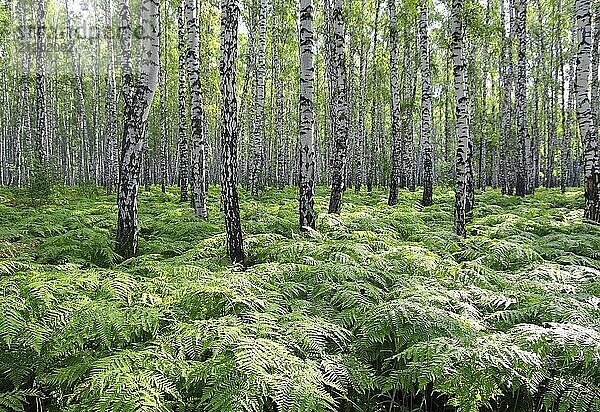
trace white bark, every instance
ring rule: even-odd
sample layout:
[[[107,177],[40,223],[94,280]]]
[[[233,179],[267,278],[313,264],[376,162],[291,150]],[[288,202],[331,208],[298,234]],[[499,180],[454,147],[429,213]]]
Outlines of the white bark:
[[[312,0],[300,0],[300,65],[299,128],[299,183],[300,193],[299,210],[300,228],[315,228],[314,192],[315,180],[314,122],[314,41],[313,18],[314,8]]]
[[[236,185],[237,177],[237,153],[238,129],[236,87],[237,34],[239,10],[236,0],[221,0],[221,57],[220,66],[221,82],[220,86],[222,99],[221,110],[221,147],[222,163],[221,196],[225,218],[227,249],[228,255],[233,262],[243,262],[244,258],[238,197]]]
[[[256,99],[255,114],[253,126],[253,145],[251,183],[251,191],[253,196],[258,196],[260,180],[262,178],[264,158],[263,147],[265,124],[265,65],[266,43],[266,26],[267,20],[266,15],[267,5],[266,0],[258,0],[260,4],[258,19],[258,28],[259,32],[258,41],[258,53],[256,57],[256,77],[255,81],[256,87]]]
[[[140,7],[141,33],[141,41],[140,68],[134,79],[132,71],[131,53],[132,33],[131,15],[128,0],[121,0],[120,4],[121,50],[121,64],[124,105],[123,114],[124,120],[122,141],[119,168],[117,246],[117,252],[123,259],[137,255],[138,226],[137,217],[137,192],[141,167],[141,158],[150,107],[152,102],[158,81],[159,38],[158,15],[158,0],[143,0]]]
[[[526,49],[526,23],[527,9],[526,0],[517,0],[516,19],[516,25],[518,44],[516,88],[517,122],[518,152],[516,186],[516,195],[523,197],[529,191],[528,184],[527,155],[528,137],[527,114],[527,87],[526,80],[527,72]]]
[[[334,140],[334,148],[332,170],[331,176],[332,180],[332,185],[329,206],[329,213],[340,213],[342,206],[342,198],[344,190],[344,174],[347,157],[348,135],[348,107],[346,81],[345,34],[343,15],[343,0],[335,0],[331,13],[334,42],[334,48],[332,58],[332,67],[334,71],[333,98],[335,105],[332,109],[336,111],[334,114],[335,119],[334,126],[335,133]]]
[[[428,16],[427,4],[427,0],[422,0],[420,14],[420,22],[419,29],[421,60],[421,71],[422,91],[421,96],[422,100],[421,105],[421,139],[423,150],[423,194],[422,203],[425,207],[433,204],[433,150],[431,142],[431,125],[432,119],[431,96],[431,80],[429,64]]]
[[[466,233],[465,220],[466,222],[467,184],[469,166],[468,164],[469,158],[469,128],[468,95],[465,66],[463,52],[463,32],[464,28],[463,19],[463,0],[453,0],[452,9],[452,51],[454,82],[456,101],[456,135],[457,139],[456,148],[456,177],[454,223],[455,232],[460,236],[465,237]]]
[[[586,203],[585,208],[585,217],[600,223],[600,167],[598,134],[593,120],[592,111],[589,95],[589,87],[591,44],[590,0],[575,0],[575,14],[577,27],[578,49],[575,85],[577,104],[577,118],[584,146],[584,186]]]
[[[197,0],[185,0],[185,11],[187,27],[188,43],[188,53],[187,60],[188,76],[190,85],[191,107],[191,169],[193,202],[196,215],[199,219],[207,220],[206,191],[206,168],[207,146],[207,138],[203,131],[203,122],[204,118],[200,74],[199,47],[199,26]]]
[[[389,0],[390,30],[390,81],[391,103],[390,111],[391,115],[391,131],[392,153],[391,155],[392,165],[390,189],[388,200],[388,205],[392,206],[398,203],[398,190],[401,171],[402,151],[401,117],[400,100],[398,53],[398,26],[395,0]]]

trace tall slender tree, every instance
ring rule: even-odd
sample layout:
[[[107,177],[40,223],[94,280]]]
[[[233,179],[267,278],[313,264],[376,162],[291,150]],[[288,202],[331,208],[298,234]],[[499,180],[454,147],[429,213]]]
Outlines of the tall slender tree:
[[[431,103],[431,80],[429,64],[428,13],[428,0],[421,0],[420,11],[420,22],[419,29],[421,60],[421,80],[422,84],[421,97],[421,140],[423,148],[423,190],[422,205],[429,206],[433,204],[433,150],[431,140],[431,124],[432,120]]]
[[[78,122],[79,126],[76,130],[80,133],[81,145],[82,148],[88,148],[88,156],[84,156],[82,160],[86,163],[84,169],[84,179],[96,178],[91,166],[93,162],[91,158],[92,151],[89,149],[90,141],[88,116],[86,110],[84,96],[84,90],[79,59],[79,52],[76,46],[77,42],[75,41],[71,23],[71,19],[68,6],[69,2],[65,0],[67,35],[69,48],[69,52],[71,60],[71,67],[73,72],[72,81],[76,97],[75,101],[76,103]]]
[[[106,137],[105,182],[107,194],[112,194],[113,188],[116,184],[118,167],[117,128],[117,107],[116,84],[114,69],[115,64],[114,59],[114,52],[112,32],[112,17],[113,5],[112,0],[107,0],[105,4],[105,22],[107,29],[112,33],[107,38],[107,67],[105,93],[105,135]]]
[[[360,30],[359,71],[359,97],[358,130],[356,140],[354,157],[356,169],[355,184],[355,192],[360,192],[362,185],[366,179],[365,177],[366,165],[363,160],[365,157],[366,135],[365,114],[366,105],[365,74],[366,69],[365,30],[365,0],[361,0]]]
[[[365,183],[367,187],[369,194],[372,190],[375,171],[375,163],[376,157],[374,153],[377,127],[376,113],[378,95],[377,91],[378,83],[378,77],[379,71],[375,70],[377,66],[374,63],[372,71],[373,74],[370,82],[371,86],[371,111],[370,115],[371,121],[371,126],[369,134],[369,142],[365,144],[366,165],[365,166]],[[372,39],[372,49],[371,60],[375,61],[377,54],[379,19],[381,0],[376,0],[374,27]]]
[[[227,249],[228,256],[234,262],[243,262],[244,256],[238,196],[236,187],[237,177],[237,152],[238,130],[236,89],[236,74],[237,40],[239,8],[236,0],[221,0],[221,59],[220,66],[221,82],[220,86],[222,99],[221,110],[221,147],[222,159],[221,196],[225,218]]]
[[[274,73],[275,91],[275,114],[276,118],[275,133],[277,137],[277,184],[280,189],[284,188],[286,183],[285,178],[285,145],[284,122],[284,103],[283,72],[284,68],[282,55],[280,50],[282,46],[281,41],[282,36],[281,17],[277,9],[276,10],[275,38],[274,40],[275,44],[273,49],[275,54],[275,64],[277,69]]]
[[[299,128],[299,181],[300,193],[299,210],[300,228],[306,227],[315,228],[314,193],[315,177],[314,125],[314,44],[313,17],[314,9],[312,0],[300,0],[300,65]]]
[[[512,101],[511,97],[512,83],[512,51],[511,33],[506,33],[505,22],[505,17],[506,12],[503,0],[501,2],[502,36],[502,49],[499,60],[499,69],[501,81],[501,116],[500,139],[499,151],[500,163],[499,177],[502,195],[508,193],[509,182],[510,178],[509,173],[510,169],[508,151],[510,145],[511,135],[512,113]]]
[[[45,58],[46,52],[46,9],[45,0],[37,0],[36,19],[37,17],[36,38],[36,58],[35,81],[36,111],[36,135],[34,152],[37,171],[36,179],[41,179],[45,176],[47,163],[47,124],[46,101],[46,62]],[[38,180],[39,184],[43,184],[42,180]]]
[[[158,0],[142,0],[140,8],[140,19],[144,34],[141,39],[142,47],[139,60],[141,66],[134,75],[133,71],[131,51],[132,43],[132,31],[131,15],[128,0],[120,0],[120,38],[122,83],[124,104],[123,113],[123,130],[119,169],[117,244],[117,253],[124,258],[129,258],[136,255],[138,250],[138,224],[137,195],[141,165],[141,159],[148,122],[148,117],[158,80],[158,50],[159,46],[158,7]]]
[[[577,67],[575,83],[575,87],[577,102],[577,118],[584,148],[584,165],[585,217],[594,221],[600,222],[600,151],[596,127],[593,120],[592,111],[589,95],[589,84],[591,49],[591,31],[590,0],[575,0],[575,15],[577,27],[578,46],[577,59]]]
[[[464,28],[463,5],[463,0],[453,0],[451,13],[452,25],[452,51],[454,84],[456,100],[456,163],[455,167],[456,171],[455,203],[454,212],[454,229],[457,234],[464,237],[466,234],[466,221],[467,183],[469,167],[468,163],[470,159],[469,152],[469,127],[468,96],[466,76],[465,60],[463,54],[463,32]]]
[[[403,138],[401,154],[402,161],[402,165],[400,169],[400,186],[405,187],[413,193],[416,187],[416,174],[414,134],[414,113],[415,95],[417,83],[416,78],[416,66],[412,60],[416,60],[414,55],[415,43],[412,38],[412,30],[413,24],[404,25],[404,73],[402,97],[402,132]],[[409,14],[410,21],[414,21],[411,14]]]
[[[160,114],[160,177],[161,191],[165,194],[168,177],[167,174],[167,120],[168,114],[166,106],[168,98],[167,94],[168,70],[168,63],[167,20],[167,12],[168,4],[165,0],[164,5],[164,12],[159,9],[160,25],[160,34],[159,73],[161,74],[160,81],[160,100],[159,104]],[[163,12],[165,17],[162,17]]]
[[[22,39],[23,51],[21,57],[21,68],[22,72],[20,93],[21,103],[22,129],[21,138],[17,139],[15,147],[16,151],[15,155],[17,160],[17,166],[16,168],[17,176],[16,182],[19,187],[23,182],[27,180],[27,174],[31,167],[31,152],[32,132],[30,106],[30,95],[31,85],[30,66],[31,62],[30,45],[30,34],[29,30],[23,30],[23,35]],[[17,1],[17,11],[19,14],[20,24],[22,28],[26,28],[26,10],[24,6],[24,0]],[[21,150],[22,145],[25,150]]]
[[[191,168],[193,205],[197,218],[207,221],[206,187],[207,137],[203,132],[203,124],[204,116],[202,87],[200,78],[199,41],[199,17],[197,0],[185,0],[185,17],[187,25],[188,46],[187,53],[187,64],[190,87],[191,109],[191,133],[190,137],[191,147]]]
[[[333,88],[332,93],[334,97],[335,108],[330,108],[330,110],[335,110],[334,145],[331,179],[332,184],[329,205],[329,213],[340,213],[342,206],[342,200],[344,189],[344,174],[347,157],[348,135],[348,107],[346,83],[345,33],[343,17],[343,0],[334,0],[331,12],[331,24],[333,31],[334,49],[331,57],[335,80],[333,84]]]
[[[401,154],[401,163],[400,186],[405,187],[412,192],[416,189],[416,179],[414,137],[414,123],[413,115],[416,87],[417,83],[415,73],[416,65],[412,63],[414,58],[413,51],[414,47],[409,26],[404,26],[404,70],[402,108],[402,128],[403,140]],[[414,21],[411,16],[410,21]]]
[[[517,125],[518,149],[518,157],[516,183],[516,195],[522,197],[529,191],[528,184],[527,150],[528,144],[527,107],[527,86],[526,82],[527,78],[526,43],[527,39],[526,34],[527,0],[516,0],[516,32],[518,43],[516,87]]]
[[[392,163],[390,185],[390,190],[388,200],[388,205],[392,206],[398,204],[398,188],[400,184],[400,178],[402,163],[402,144],[401,121],[400,95],[399,82],[398,47],[398,25],[395,0],[389,0],[389,8],[390,24],[389,28],[390,46],[390,85],[391,99],[390,104],[391,122],[391,138],[392,146],[391,159]]]
[[[255,78],[255,97],[256,95],[253,129],[253,146],[251,176],[251,192],[254,197],[258,196],[259,186],[263,170],[262,166],[264,161],[263,150],[265,132],[265,56],[266,52],[267,0],[258,0],[259,4],[258,22],[258,52],[256,57]]]
[[[187,114],[186,105],[186,91],[187,81],[186,58],[185,35],[185,23],[184,0],[182,0],[177,9],[178,33],[178,134],[178,162],[179,170],[178,181],[180,189],[180,202],[188,202],[188,191],[189,181],[188,160],[189,158],[188,145]]]

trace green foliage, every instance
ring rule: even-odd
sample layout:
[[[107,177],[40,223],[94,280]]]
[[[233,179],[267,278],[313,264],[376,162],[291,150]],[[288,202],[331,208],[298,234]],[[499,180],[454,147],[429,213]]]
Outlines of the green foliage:
[[[48,164],[40,164],[35,161],[31,171],[31,175],[28,188],[29,198],[34,205],[49,201],[53,193],[53,189],[56,183],[54,178],[52,175],[50,167]]]
[[[65,189],[55,203],[31,208],[20,192],[0,191],[0,410],[26,410],[38,402],[47,411],[344,411],[415,410],[476,411],[521,410],[594,412],[600,409],[600,263],[598,257],[600,229],[583,221],[580,191],[542,191],[521,201],[492,191],[477,195],[477,208],[466,241],[452,233],[452,190],[437,188],[435,205],[425,209],[418,206],[419,193],[402,192],[400,205],[388,208],[384,191],[358,195],[348,192],[341,216],[326,215],[326,188],[317,189],[318,229],[301,234],[296,227],[296,191],[266,189],[258,202],[243,191],[240,196],[249,267],[231,266],[226,259],[222,218],[218,208],[218,189],[209,189],[209,222],[198,222],[187,205],[179,203],[176,190],[140,194],[141,256],[116,264],[114,249],[115,198],[96,197],[93,190]]]

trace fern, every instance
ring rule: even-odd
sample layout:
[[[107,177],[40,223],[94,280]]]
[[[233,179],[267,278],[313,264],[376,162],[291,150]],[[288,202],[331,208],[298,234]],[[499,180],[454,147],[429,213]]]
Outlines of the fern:
[[[171,187],[164,195],[155,191],[141,195],[141,255],[118,264],[113,251],[114,198],[104,199],[65,189],[61,203],[29,209],[17,200],[1,205],[0,232],[0,409],[25,410],[37,401],[54,410],[89,411],[327,411],[413,410],[425,407],[456,411],[525,410],[594,412],[599,409],[600,351],[599,345],[600,275],[597,256],[599,229],[584,222],[571,193],[544,190],[522,203],[491,190],[479,196],[468,240],[457,238],[452,231],[452,191],[436,189],[437,204],[429,208],[417,207],[418,194],[404,191],[397,207],[385,206],[386,193],[378,189],[368,196],[347,193],[348,207],[341,215],[328,215],[325,210],[326,188],[317,188],[317,230],[301,233],[296,226],[296,192],[266,188],[259,203],[243,190],[240,194],[249,267],[231,266],[226,258],[217,189],[211,188],[210,222],[199,222]]]

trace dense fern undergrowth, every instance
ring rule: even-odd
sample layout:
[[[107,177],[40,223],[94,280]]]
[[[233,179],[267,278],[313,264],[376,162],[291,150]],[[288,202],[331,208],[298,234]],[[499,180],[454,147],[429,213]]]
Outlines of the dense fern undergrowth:
[[[347,191],[342,216],[326,214],[327,188],[319,188],[317,231],[298,233],[296,190],[266,189],[258,202],[242,191],[241,201],[247,268],[229,265],[226,255],[218,189],[209,189],[210,222],[196,222],[190,207],[179,203],[175,188],[162,195],[155,187],[151,193],[140,193],[141,256],[119,263],[113,245],[116,210],[114,197],[94,195],[94,190],[66,189],[49,204],[32,208],[25,192],[0,188],[0,409],[11,411],[267,411],[600,411],[600,229],[582,221],[582,191],[538,190],[537,195],[520,200],[491,191],[477,195],[477,207],[465,241],[452,233],[452,190],[437,188],[434,207],[418,206],[419,193],[401,192],[399,206],[388,208],[384,190],[358,195]]]

